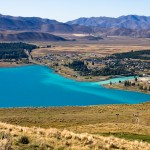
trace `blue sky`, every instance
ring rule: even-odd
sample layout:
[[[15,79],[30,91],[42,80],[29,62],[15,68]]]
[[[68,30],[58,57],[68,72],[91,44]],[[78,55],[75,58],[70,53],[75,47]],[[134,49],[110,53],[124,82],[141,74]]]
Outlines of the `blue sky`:
[[[55,19],[63,22],[75,19],[81,17],[90,17],[94,16],[96,17],[100,16],[117,17],[123,15],[135,14],[140,15],[150,16],[150,0],[1,0],[0,3],[0,13],[5,15],[22,16],[28,16],[26,17],[35,16],[42,17],[44,18]]]

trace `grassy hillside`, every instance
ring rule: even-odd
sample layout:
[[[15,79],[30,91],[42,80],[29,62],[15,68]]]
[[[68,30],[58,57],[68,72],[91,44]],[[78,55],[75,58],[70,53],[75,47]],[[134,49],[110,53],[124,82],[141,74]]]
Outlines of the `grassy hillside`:
[[[106,136],[113,135],[117,137],[124,138],[131,140],[142,140],[148,142],[150,142],[150,128],[150,103],[143,103],[145,104],[131,105],[112,105],[84,107],[67,107],[35,108],[20,108],[0,109],[0,121],[11,124],[24,126],[31,127],[40,127],[48,129],[49,128],[56,128],[61,130],[66,129],[72,131],[76,133],[84,133],[86,132],[90,134],[99,135],[104,135]]]
[[[120,123],[137,124],[146,126],[150,126],[150,103],[143,103],[145,104],[129,105],[126,104],[122,105],[108,105],[100,106],[78,107],[61,107],[39,108],[16,108],[0,109],[0,121],[12,124],[26,126],[32,127],[33,126],[39,126],[45,128],[53,127],[60,128],[72,127],[80,125],[85,125],[101,123]],[[118,116],[116,115],[119,114]]]
[[[60,130],[52,128],[46,129],[34,127],[32,128],[17,126],[7,124],[3,123],[0,123],[0,146],[1,150],[11,149],[12,150],[26,150],[24,149],[31,150],[54,150],[52,149],[59,150],[79,150],[77,149],[84,150],[96,149],[107,150],[115,149],[134,150],[149,150],[150,148],[150,144],[142,142],[134,141],[129,141],[113,137],[106,137],[97,135],[93,135],[86,133],[79,134],[65,130]]]

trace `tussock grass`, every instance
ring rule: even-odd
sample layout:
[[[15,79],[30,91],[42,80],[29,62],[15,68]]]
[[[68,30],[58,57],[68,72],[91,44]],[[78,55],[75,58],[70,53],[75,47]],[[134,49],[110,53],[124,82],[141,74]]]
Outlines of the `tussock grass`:
[[[130,141],[113,137],[114,136],[107,137],[85,133],[78,134],[67,130],[60,130],[53,128],[46,129],[34,127],[31,128],[12,125],[0,122],[0,131],[11,136],[11,141],[10,147],[15,150],[21,150],[26,149],[30,150],[41,149],[48,150],[55,149],[60,150],[64,149],[69,150],[79,150],[77,149],[83,150],[94,149],[94,150],[98,149],[103,150],[119,149],[134,150],[149,150],[150,148],[150,144],[144,142],[136,141]],[[0,144],[2,148],[5,148],[7,144],[8,146],[9,140],[7,136],[5,138],[0,140]],[[30,138],[30,143],[26,144],[20,143],[18,142],[21,137],[23,137],[24,136]]]

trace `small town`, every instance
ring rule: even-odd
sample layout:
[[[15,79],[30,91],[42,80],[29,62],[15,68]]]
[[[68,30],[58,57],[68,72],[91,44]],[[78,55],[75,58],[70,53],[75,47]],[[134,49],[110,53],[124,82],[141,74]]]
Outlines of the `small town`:
[[[129,58],[117,58],[114,53],[114,55],[112,55],[104,57],[97,56],[96,54],[92,53],[52,53],[45,56],[36,57],[34,58],[34,62],[40,63],[48,66],[52,68],[58,73],[66,77],[76,79],[74,80],[91,81],[99,81],[123,76],[127,77],[128,76],[134,76],[139,78],[136,82],[133,80],[128,82],[130,83],[126,85],[124,81],[123,83],[119,82],[114,84],[104,85],[106,87],[111,88],[115,88],[145,92],[150,92],[150,61],[146,60]]]
[[[143,60],[137,59],[126,58],[120,59],[117,58],[113,55],[108,56],[104,57],[100,57],[95,54],[96,55],[89,53],[54,53],[43,56],[35,57],[34,60],[40,63],[43,63],[49,66],[54,67],[61,66],[65,67],[78,71],[81,75],[85,76],[89,75],[94,76],[109,76],[111,75],[116,76],[120,75],[121,76],[129,76],[133,75],[144,76],[149,76],[150,74],[150,61]],[[104,69],[107,70],[104,75],[104,70],[101,73],[101,69]]]

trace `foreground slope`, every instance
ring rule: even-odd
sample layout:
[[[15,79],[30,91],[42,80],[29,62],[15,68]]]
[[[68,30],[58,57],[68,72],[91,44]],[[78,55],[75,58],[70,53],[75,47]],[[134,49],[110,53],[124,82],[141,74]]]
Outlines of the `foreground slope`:
[[[59,149],[64,150],[62,149],[74,150],[78,149],[82,150],[95,149],[107,150],[111,149],[138,150],[149,150],[150,148],[150,144],[142,142],[136,141],[129,141],[113,137],[105,137],[96,135],[92,135],[87,133],[83,133],[79,134],[65,130],[60,130],[52,128],[46,129],[39,128],[35,127],[31,128],[18,126],[10,125],[11,124],[0,123],[0,137],[1,135],[0,144],[1,150],[11,149],[18,150],[29,149],[27,150],[39,149],[43,149],[47,150],[48,149],[50,150],[55,149]]]

